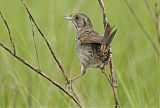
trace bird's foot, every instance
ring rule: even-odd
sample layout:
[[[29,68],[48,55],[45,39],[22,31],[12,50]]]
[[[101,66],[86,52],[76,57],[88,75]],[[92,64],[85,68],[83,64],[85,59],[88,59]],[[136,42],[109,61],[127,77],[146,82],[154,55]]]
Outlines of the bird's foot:
[[[109,80],[111,85],[115,88],[119,87],[117,80],[114,79],[113,76],[109,75]]]

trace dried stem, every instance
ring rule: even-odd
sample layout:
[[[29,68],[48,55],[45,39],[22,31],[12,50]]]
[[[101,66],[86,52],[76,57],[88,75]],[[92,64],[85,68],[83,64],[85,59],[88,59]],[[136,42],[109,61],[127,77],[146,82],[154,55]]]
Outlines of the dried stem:
[[[55,55],[55,54],[52,49],[48,41],[42,31],[37,24],[33,17],[26,4],[24,1],[25,0],[21,0],[24,5],[27,12],[31,21],[32,21],[41,35],[46,43],[48,48],[49,48],[50,51],[54,59],[58,65],[61,70],[61,71],[64,76],[67,82],[68,80],[69,82],[67,75],[66,75],[62,66],[59,61]],[[72,89],[71,91],[77,100],[78,101],[79,101],[78,97]]]
[[[98,0],[101,10],[101,11],[103,15],[103,20],[104,28],[108,27],[106,25],[110,24],[108,23],[108,19],[106,13],[105,7],[103,1],[104,0]]]
[[[3,16],[1,11],[0,10],[0,14],[3,21],[8,31],[9,36],[13,49],[14,52],[12,53],[16,54],[16,50],[14,42],[12,38],[10,29],[7,22]]]
[[[111,74],[110,79],[110,84],[112,87],[112,88],[114,95],[115,104],[115,108],[119,108],[120,106],[120,104],[118,94],[118,86],[117,81],[115,75],[113,64],[112,57],[111,57],[109,64]],[[111,50],[111,45],[110,47],[110,52]],[[110,55],[112,56],[112,54]]]
[[[81,103],[78,97],[73,88],[73,85],[71,83],[70,88],[72,93],[79,103],[81,104]]]
[[[25,0],[21,0],[21,1],[25,7],[26,10],[29,16],[33,22],[41,36],[42,36],[44,40],[52,55],[54,59],[58,65],[61,70],[61,71],[64,76],[66,80],[67,82],[68,80],[67,75],[66,75],[62,66],[56,56],[51,47],[51,46],[46,38],[46,37],[43,33],[42,31],[37,24],[33,17],[26,4],[24,1]]]
[[[63,92],[69,97],[81,108],[82,108],[81,104],[77,101],[78,100],[74,98],[73,95],[68,92],[59,84],[53,80],[48,76],[45,74],[43,73],[46,73],[41,70],[37,68],[36,68],[29,63],[25,60],[16,54],[12,53],[12,51],[6,47],[6,46],[1,43],[0,42],[0,47],[7,51],[9,53],[15,58],[28,67],[32,70],[46,79],[58,88]]]
[[[29,17],[31,25],[32,33],[34,44],[35,49],[36,53],[36,56],[39,69],[40,67],[39,57],[37,47],[35,39],[35,35],[34,30],[32,19]]]
[[[159,18],[160,14],[160,9],[158,7],[158,3],[156,3],[155,6],[155,15],[156,19],[155,23],[157,34],[157,36],[159,44],[160,46],[160,22]]]
[[[154,24],[156,28],[157,34],[157,36],[159,44],[160,46],[160,28],[159,19],[160,13],[159,12],[160,10],[158,8],[158,3],[155,3],[155,11],[153,11],[153,10],[150,6],[147,0],[144,0],[146,7],[149,13],[152,18]]]
[[[138,24],[142,30],[149,41],[154,49],[158,56],[160,56],[160,54],[159,50],[152,39],[152,37],[147,31],[144,27],[139,19],[133,9],[130,5],[127,0],[124,0],[127,6],[132,14],[136,20]]]
[[[36,68],[29,63],[21,57],[16,54],[14,43],[12,39],[10,30],[8,25],[7,22],[3,16],[1,12],[0,13],[2,18],[8,31],[9,35],[13,48],[14,52],[13,52],[3,44],[1,43],[0,42],[0,47],[7,51],[9,53],[15,58],[28,67],[38,74],[45,78],[46,79],[61,90],[63,92],[70,98],[81,108],[83,108],[81,104],[80,105],[80,101],[77,96],[73,90],[72,88],[73,95],[68,92],[59,84],[53,80],[48,76],[45,74],[44,73],[41,69]],[[53,50],[51,48],[49,43],[42,32],[41,31],[38,26],[35,22],[33,18],[29,12],[27,6],[24,4],[29,15],[31,22],[33,21],[34,24],[38,30],[45,41],[47,45],[51,52],[51,53],[56,61],[58,65],[62,71],[63,72],[64,72],[62,67],[54,54]],[[34,37],[33,24],[32,26],[32,34]],[[63,74],[67,80],[68,80],[67,76],[64,75],[66,74]]]
[[[120,106],[120,104],[118,96],[117,79],[116,81],[114,69],[112,61],[112,49],[110,44],[110,49],[111,57],[109,62],[110,72],[111,73],[110,77],[109,82],[111,86],[113,91],[115,104],[115,108],[119,108]],[[107,15],[106,14],[104,5],[103,0],[98,0],[100,7],[102,11],[103,16],[103,20],[104,28],[108,27],[109,26],[110,26],[107,19]]]

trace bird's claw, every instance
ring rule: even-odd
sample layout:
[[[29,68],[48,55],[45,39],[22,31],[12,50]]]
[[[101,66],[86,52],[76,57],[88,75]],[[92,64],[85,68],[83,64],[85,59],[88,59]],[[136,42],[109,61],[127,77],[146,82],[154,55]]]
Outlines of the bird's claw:
[[[117,80],[113,79],[114,78],[110,75],[109,74],[109,79],[110,83],[113,87],[118,88],[119,86]]]

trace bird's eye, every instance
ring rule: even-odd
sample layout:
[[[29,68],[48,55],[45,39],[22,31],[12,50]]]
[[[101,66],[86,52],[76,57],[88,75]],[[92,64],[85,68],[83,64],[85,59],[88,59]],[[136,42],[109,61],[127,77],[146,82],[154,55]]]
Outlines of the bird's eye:
[[[75,18],[77,20],[80,18],[76,15]]]

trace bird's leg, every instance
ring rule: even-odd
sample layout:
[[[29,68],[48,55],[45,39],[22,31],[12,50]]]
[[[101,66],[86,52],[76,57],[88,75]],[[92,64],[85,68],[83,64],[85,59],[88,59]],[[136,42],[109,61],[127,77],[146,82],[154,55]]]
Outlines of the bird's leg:
[[[85,75],[87,68],[85,68],[82,64],[81,70],[81,74],[77,76],[70,80],[73,82],[75,80],[76,80],[82,76]]]
[[[71,84],[72,84],[72,82],[78,79],[84,75],[85,75],[85,74],[87,70],[87,68],[82,65],[81,70],[81,74],[77,76],[70,80],[69,80],[65,83],[66,85],[66,87]]]

